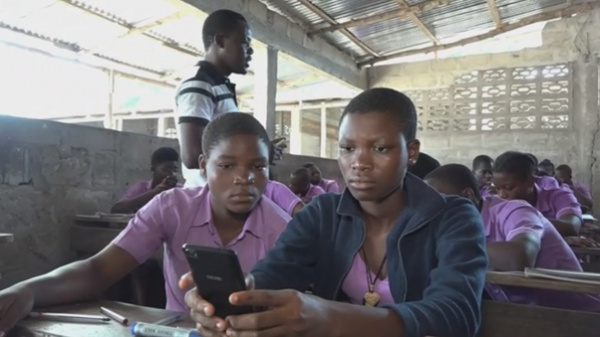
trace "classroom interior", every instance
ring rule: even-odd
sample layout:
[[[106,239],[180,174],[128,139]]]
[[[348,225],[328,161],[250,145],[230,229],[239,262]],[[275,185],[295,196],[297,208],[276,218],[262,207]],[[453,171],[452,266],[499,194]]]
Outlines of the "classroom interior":
[[[63,265],[99,252],[118,235],[131,218],[109,213],[127,186],[149,177],[149,157],[161,146],[179,149],[173,95],[185,69],[204,56],[199,36],[203,21],[210,12],[223,8],[238,11],[249,19],[257,46],[248,76],[233,75],[241,111],[250,113],[263,124],[271,138],[286,137],[284,156],[272,169],[275,179],[288,186],[290,174],[309,161],[319,166],[323,176],[345,186],[338,164],[338,122],[345,105],[362,90],[386,86],[403,92],[417,105],[420,149],[443,164],[458,163],[471,167],[472,159],[483,153],[493,158],[510,149],[530,153],[559,165],[568,164],[576,181],[590,188],[592,200],[600,200],[600,0],[386,0],[372,1],[298,0],[139,0],[126,2],[91,0],[13,0],[0,4],[0,49],[14,56],[0,65],[0,77],[11,78],[0,85],[0,290]],[[484,301],[483,322],[477,337],[532,337],[599,336],[600,314]],[[157,320],[165,317],[160,251],[146,268],[128,276],[104,294],[105,306],[139,319]],[[600,248],[573,248],[589,278],[584,280],[529,278],[522,275],[489,272],[487,282],[501,285],[600,294]],[[66,84],[58,99],[42,94],[43,99],[35,105],[36,91],[62,80],[50,77],[41,66],[28,63],[42,58],[88,74]],[[19,329],[50,332],[58,336],[93,336],[96,331],[88,327],[75,333],[65,326],[50,328],[36,323]],[[600,207],[593,207],[585,217],[585,235],[600,242]],[[109,330],[100,336],[121,336],[122,330]],[[36,69],[29,74],[10,69]],[[96,310],[83,306],[82,314]],[[74,98],[68,94],[81,87]],[[46,103],[51,109],[40,113]]]

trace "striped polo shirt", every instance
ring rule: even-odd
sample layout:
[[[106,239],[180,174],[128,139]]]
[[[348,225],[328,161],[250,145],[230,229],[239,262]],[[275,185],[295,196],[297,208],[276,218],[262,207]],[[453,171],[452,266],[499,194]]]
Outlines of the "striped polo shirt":
[[[231,83],[228,78],[219,73],[215,66],[210,63],[202,60],[198,65],[198,69],[195,75],[181,82],[177,89],[176,100],[176,118],[178,126],[182,123],[193,123],[205,126],[213,119],[223,113],[234,112],[238,112],[237,101],[235,91],[235,84]],[[198,169],[187,169],[184,164],[181,170],[186,181],[184,186],[204,186],[205,182]],[[181,131],[179,127],[178,134],[178,139],[181,145]]]

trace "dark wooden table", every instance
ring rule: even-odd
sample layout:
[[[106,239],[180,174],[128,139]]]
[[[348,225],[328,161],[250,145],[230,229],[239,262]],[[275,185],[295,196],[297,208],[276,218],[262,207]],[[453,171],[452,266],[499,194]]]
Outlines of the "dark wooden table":
[[[131,325],[125,326],[113,320],[105,324],[92,324],[57,322],[27,318],[18,324],[16,328],[10,333],[8,337],[28,337],[41,336],[64,337],[131,337]],[[131,323],[136,322],[142,322],[149,323],[177,314],[174,312],[160,309],[144,307],[135,305],[117,302],[95,302],[91,303],[86,303],[62,306],[45,309],[35,310],[41,311],[65,313],[82,314],[100,315],[100,306],[104,306],[129,319]],[[170,326],[175,326],[192,329],[194,325],[186,316],[185,320],[175,323]]]
[[[514,286],[530,288],[535,288],[553,290],[585,293],[600,294],[600,283],[596,284],[575,282],[526,277],[523,272],[500,272],[488,271],[486,277],[486,281],[493,284],[508,286]]]

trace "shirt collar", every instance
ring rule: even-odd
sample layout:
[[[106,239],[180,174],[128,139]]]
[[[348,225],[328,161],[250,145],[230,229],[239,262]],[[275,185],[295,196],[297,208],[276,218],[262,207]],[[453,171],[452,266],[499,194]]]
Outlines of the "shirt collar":
[[[225,76],[223,76],[213,64],[207,61],[201,61],[198,63],[199,69],[199,71],[203,72],[216,82],[221,83],[227,84],[231,84],[230,80]]]
[[[245,222],[239,237],[242,237],[245,233],[249,233],[258,238],[262,238],[266,234],[265,229],[265,216],[263,212],[262,204],[264,201],[262,197],[254,208],[253,208]],[[196,221],[194,221],[193,226],[202,227],[211,225],[214,229],[214,224],[212,221],[211,194],[208,185],[202,188],[200,195],[201,203],[199,206],[199,210]]]

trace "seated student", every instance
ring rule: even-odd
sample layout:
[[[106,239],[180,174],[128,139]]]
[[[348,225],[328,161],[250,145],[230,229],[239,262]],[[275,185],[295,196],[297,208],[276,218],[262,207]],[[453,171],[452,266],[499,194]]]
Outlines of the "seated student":
[[[306,163],[302,166],[310,171],[311,181],[312,184],[321,188],[326,192],[339,193],[339,188],[338,183],[334,180],[330,180],[322,178],[322,173],[318,167],[313,163]]]
[[[419,153],[418,159],[414,162],[410,163],[407,171],[413,174],[422,179],[430,172],[434,170],[439,167],[440,167],[440,163],[434,158],[424,153]]]
[[[442,196],[412,174],[405,175],[409,160],[417,159],[420,143],[415,138],[417,117],[414,105],[407,96],[392,89],[378,88],[365,91],[350,101],[342,114],[339,129],[339,165],[347,187],[341,195],[330,193],[317,197],[292,219],[273,250],[254,268],[248,280],[253,280],[256,290],[233,293],[229,300],[236,305],[259,305],[268,309],[263,312],[226,318],[211,317],[215,308],[191,290],[186,295],[186,302],[192,309],[191,315],[200,327],[199,332],[203,337],[220,336],[226,329],[229,336],[344,336],[348,337],[413,336],[450,336],[473,337],[477,334],[481,318],[481,301],[487,265],[483,227],[480,216],[473,204],[462,198]],[[182,278],[180,285],[184,288],[194,285],[189,273]],[[303,292],[314,283],[314,296]]]
[[[554,165],[550,160],[546,159],[543,160],[543,161],[539,163],[537,167],[537,171],[539,176],[543,176],[554,177],[555,175],[555,169]]]
[[[441,193],[461,196],[471,200],[480,211],[486,234],[489,269],[501,271],[522,271],[527,267],[583,272],[577,257],[552,225],[535,208],[521,200],[503,200],[496,196],[481,197],[476,179],[466,166],[455,164],[449,164],[441,167],[428,175],[425,181]],[[559,308],[571,310],[591,311],[600,312],[600,296],[538,289],[529,289],[513,287],[499,287],[488,283],[485,288],[494,300]]]
[[[486,155],[479,155],[473,159],[472,166],[472,172],[474,175],[477,182],[480,194],[484,196],[496,194],[496,190],[494,185],[492,183],[492,175],[493,159]]]
[[[545,172],[540,172],[538,164],[538,159],[532,154],[525,154],[533,161],[535,168],[534,172],[535,182],[540,188],[545,189],[551,189],[560,187],[559,181],[552,176],[548,176]]]
[[[572,177],[572,169],[567,165],[559,165],[556,169],[556,177],[559,182],[571,190],[574,194],[581,206],[587,208],[588,210],[592,208],[593,203],[590,191],[588,188],[581,184],[573,182]]]
[[[263,196],[266,196],[286,212],[292,216],[299,212],[304,206],[303,201],[296,195],[285,185],[277,181],[269,180],[264,191]]]
[[[179,156],[175,149],[167,147],[157,149],[152,155],[151,162],[151,171],[153,175],[151,180],[140,181],[129,186],[124,193],[120,201],[115,204],[111,209],[111,213],[126,213],[124,214],[134,213],[150,201],[152,198],[161,193],[177,186],[177,176]]]
[[[308,203],[315,197],[322,194],[327,193],[319,186],[311,184],[311,178],[309,170],[303,167],[298,169],[291,173],[290,180],[290,190],[296,195],[301,198],[304,203]]]
[[[43,307],[94,299],[112,284],[126,275],[150,257],[164,245],[164,272],[166,283],[167,309],[182,312],[189,310],[184,301],[184,292],[177,285],[179,277],[190,269],[181,248],[184,243],[213,247],[225,247],[237,252],[243,271],[248,272],[270,250],[291,217],[267,198],[261,198],[267,182],[269,141],[266,131],[258,121],[248,114],[237,113],[221,115],[208,124],[203,134],[203,154],[200,158],[200,167],[207,179],[207,187],[173,189],[159,195],[140,210],[121,234],[101,252],[90,258],[67,265],[47,274],[20,283],[0,291],[0,331],[6,332],[35,307]]]
[[[580,206],[572,192],[562,188],[543,189],[536,185],[534,176],[535,168],[534,163],[527,155],[522,153],[509,151],[499,156],[495,161],[493,171],[493,182],[501,198],[511,200],[525,200],[539,211],[553,224],[561,235],[566,236],[572,236],[577,235],[582,224],[582,215]]]

